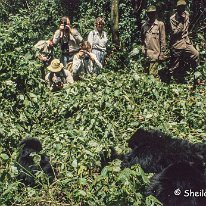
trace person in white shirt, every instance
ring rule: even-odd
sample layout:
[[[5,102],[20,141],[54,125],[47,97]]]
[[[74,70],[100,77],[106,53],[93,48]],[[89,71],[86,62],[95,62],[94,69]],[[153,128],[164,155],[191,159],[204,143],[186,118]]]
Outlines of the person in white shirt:
[[[89,42],[88,41],[84,41],[78,53],[74,56],[72,66],[72,70],[74,79],[78,78],[78,76],[82,73],[88,73],[93,74],[91,73],[98,75],[100,72],[101,67],[102,69],[102,65],[99,61],[94,53],[91,53],[91,46]]]
[[[94,53],[97,57],[97,58],[102,65],[104,64],[105,57],[106,51],[107,41],[108,43],[107,33],[104,31],[103,30],[105,23],[103,19],[104,18],[98,17],[95,22],[95,26],[94,30],[89,33],[88,37],[88,41],[91,45],[92,49],[92,53]]]

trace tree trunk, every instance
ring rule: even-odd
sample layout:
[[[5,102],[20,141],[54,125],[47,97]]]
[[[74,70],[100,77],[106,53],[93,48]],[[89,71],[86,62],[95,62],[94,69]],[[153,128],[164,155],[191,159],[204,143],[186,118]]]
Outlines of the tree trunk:
[[[120,45],[119,32],[118,30],[119,26],[118,28],[119,20],[119,0],[112,0],[111,15],[112,32],[112,41],[116,49],[119,49]]]

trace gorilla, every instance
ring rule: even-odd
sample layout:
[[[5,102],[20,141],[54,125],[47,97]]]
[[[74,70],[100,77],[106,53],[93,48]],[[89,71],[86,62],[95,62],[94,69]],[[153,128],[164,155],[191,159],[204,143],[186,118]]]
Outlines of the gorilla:
[[[111,153],[110,151],[111,155],[108,155],[108,152],[104,152],[100,155],[101,157],[101,162],[103,166],[107,165],[111,160],[118,159],[122,160],[121,167],[123,168],[130,167],[133,165],[138,164],[142,167],[145,172],[150,173],[160,173],[163,169],[171,164],[181,161],[191,162],[195,162],[196,164],[201,165],[206,162],[206,145],[200,143],[196,144],[193,144],[186,140],[178,138],[173,138],[170,136],[159,131],[153,130],[149,131],[142,129],[138,129],[132,136],[128,141],[128,146],[132,149],[129,153],[125,154],[117,154],[114,148],[110,147]]]
[[[151,179],[150,185],[147,190],[147,195],[151,195],[155,196],[158,200],[162,202],[164,206],[206,206],[206,185],[204,174],[204,168],[200,168],[199,165],[192,164],[187,162],[179,162],[170,165],[164,169],[159,173],[154,175]],[[205,192],[205,196],[204,197],[203,192]],[[197,195],[194,195],[196,191]]]
[[[148,131],[143,129],[138,129],[131,137],[128,141],[128,147],[132,150],[125,154],[118,154],[112,146],[110,149],[110,156],[106,150],[100,155],[102,165],[105,166],[111,161],[115,159],[121,159],[121,169],[130,167],[136,164],[140,165],[146,173],[156,173],[151,179],[151,182],[147,190],[147,195],[153,195],[162,202],[164,206],[202,206],[206,205],[206,180],[205,176],[206,174],[205,170],[206,160],[206,145],[201,143],[193,144],[186,140],[178,138],[173,138],[169,135],[163,133],[159,131],[152,130]],[[194,192],[198,192],[202,191],[205,192],[205,197],[187,196],[190,191]],[[173,193],[181,191],[181,195],[176,195]]]
[[[49,157],[44,154],[39,154],[42,150],[42,145],[40,141],[38,139],[34,138],[25,138],[20,144],[19,154],[17,158],[17,167],[19,172],[17,178],[19,180],[23,183],[28,186],[33,186],[37,185],[37,183],[35,173],[39,171],[43,171],[49,178],[49,181],[52,182],[55,176],[55,174],[49,160]],[[36,153],[40,155],[41,158],[39,163],[37,165],[34,161],[34,157],[33,159],[32,153]]]

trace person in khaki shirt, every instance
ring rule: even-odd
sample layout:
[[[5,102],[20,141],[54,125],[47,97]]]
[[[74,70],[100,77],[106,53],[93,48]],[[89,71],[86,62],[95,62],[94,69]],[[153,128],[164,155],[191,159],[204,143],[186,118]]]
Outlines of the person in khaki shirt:
[[[166,42],[165,27],[164,23],[162,21],[158,21],[157,18],[156,7],[154,6],[149,6],[147,10],[148,21],[144,24],[143,25],[141,31],[141,36],[143,48],[143,52],[147,60],[146,68],[145,68],[147,73],[150,74],[155,75],[153,76],[158,77],[158,62],[165,59],[165,54],[164,54],[166,46]]]
[[[185,10],[186,8],[186,2],[183,0],[179,0],[177,3],[177,10],[175,14],[170,17],[171,33],[171,62],[170,75],[174,77],[174,79],[178,82],[184,82],[184,77],[186,73],[186,69],[184,69],[184,67],[182,63],[186,62],[188,58],[191,67],[195,70],[198,65],[199,61],[199,52],[195,49],[190,40],[188,36],[189,20],[189,13]]]
[[[34,46],[34,47],[36,51],[36,56],[40,61],[42,64],[40,68],[41,74],[42,79],[44,79],[46,74],[45,75],[45,70],[48,65],[49,67],[49,65],[51,62],[53,58],[53,43],[52,39],[48,39],[50,40],[41,40],[37,42]]]
[[[61,48],[61,57],[60,59],[64,66],[65,66],[70,62],[72,62],[74,55],[79,51],[80,45],[83,40],[82,36],[80,34],[77,30],[77,29],[71,26],[70,20],[68,16],[63,16],[61,19],[61,23],[58,29],[55,31],[53,39],[54,45],[60,44]]]

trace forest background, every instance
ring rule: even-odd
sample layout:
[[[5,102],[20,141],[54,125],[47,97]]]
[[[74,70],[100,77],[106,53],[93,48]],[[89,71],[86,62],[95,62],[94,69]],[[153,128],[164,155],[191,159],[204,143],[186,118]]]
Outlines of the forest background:
[[[206,95],[204,85],[192,90],[193,76],[192,70],[187,76],[188,84],[167,84],[143,73],[144,58],[141,53],[140,36],[140,28],[146,17],[146,7],[154,3],[157,7],[160,19],[165,22],[167,35],[168,49],[169,51],[169,18],[174,12],[176,1],[166,0],[76,0],[30,0],[0,0],[0,103],[1,107],[0,114],[0,206],[23,205],[53,205],[98,205],[117,206],[134,205],[143,206],[162,205],[153,197],[146,197],[144,193],[151,174],[147,174],[137,165],[129,169],[120,170],[120,161],[115,161],[101,170],[99,152],[106,151],[110,152],[109,147],[114,146],[120,154],[128,151],[126,140],[140,127],[160,130],[171,135],[186,139],[192,142],[205,142],[206,134]],[[64,89],[60,92],[54,93],[50,92],[40,78],[39,63],[34,56],[33,46],[37,41],[50,38],[58,27],[62,15],[68,15],[73,23],[77,23],[79,32],[85,39],[94,26],[94,19],[99,16],[104,17],[106,22],[105,29],[109,35],[109,41],[106,65],[101,75],[97,77],[90,77],[86,76],[84,80]],[[16,166],[17,149],[20,141],[28,135],[39,138],[43,144],[44,152],[50,156],[51,162],[56,168],[58,172],[56,180],[50,185],[42,172],[37,175],[40,182],[40,188],[25,187],[15,179],[18,172]],[[188,0],[188,7],[191,21],[190,36],[200,53],[201,63],[198,69],[202,74],[202,78],[205,82],[206,54],[206,0]],[[163,77],[168,68],[168,63],[166,62],[158,68]],[[56,57],[59,57],[59,49],[55,48]]]

